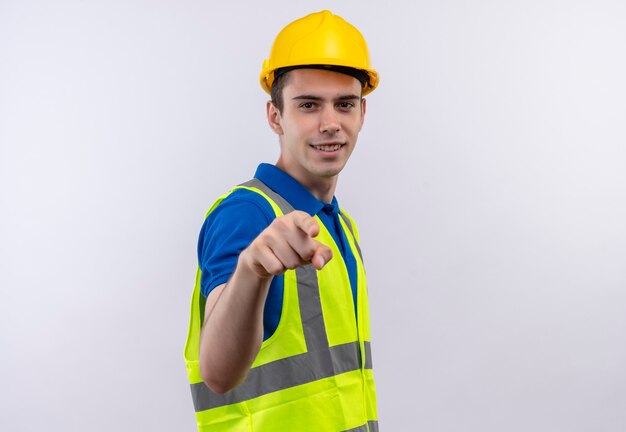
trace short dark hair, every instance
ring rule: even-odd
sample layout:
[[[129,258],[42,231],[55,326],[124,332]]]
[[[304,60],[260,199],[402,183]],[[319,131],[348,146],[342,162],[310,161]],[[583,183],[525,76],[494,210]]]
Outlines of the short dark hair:
[[[274,73],[274,80],[270,91],[271,101],[281,114],[284,107],[283,92],[284,87],[287,81],[288,72],[292,70],[305,68],[327,70],[345,74],[354,77],[361,83],[361,87],[364,88],[369,82],[369,76],[366,71],[347,67],[323,65],[301,65],[303,66],[286,67],[277,69]]]
[[[275,77],[271,89],[270,93],[271,97],[271,101],[281,114],[283,110],[284,105],[283,94],[283,90],[288,78],[288,73],[284,72],[277,74],[275,71]]]

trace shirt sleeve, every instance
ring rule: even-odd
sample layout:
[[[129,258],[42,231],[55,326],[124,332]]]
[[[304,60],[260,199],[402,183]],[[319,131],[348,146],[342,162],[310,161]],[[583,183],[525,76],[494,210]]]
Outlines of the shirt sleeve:
[[[198,264],[202,271],[201,286],[202,294],[206,297],[217,286],[226,283],[235,269],[239,255],[272,221],[274,217],[272,209],[267,201],[259,195],[249,191],[241,190],[234,192],[221,202],[209,215],[206,219],[201,230],[198,243]]]

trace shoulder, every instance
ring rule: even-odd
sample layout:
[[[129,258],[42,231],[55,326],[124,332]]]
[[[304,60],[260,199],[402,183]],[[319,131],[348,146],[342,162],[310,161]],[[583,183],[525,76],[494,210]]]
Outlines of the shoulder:
[[[202,272],[202,293],[206,296],[216,286],[225,282],[235,269],[239,254],[272,222],[275,216],[269,203],[260,194],[244,189],[238,189],[218,199],[207,215],[205,219],[199,235],[197,249],[199,266]]]
[[[221,219],[226,217],[232,221],[236,221],[242,219],[263,219],[268,223],[272,221],[275,216],[271,206],[265,198],[261,195],[248,189],[235,189],[226,195],[212,211],[207,214],[207,219]]]
[[[204,237],[221,236],[225,235],[228,237],[235,233],[245,234],[247,232],[256,233],[257,234],[270,224],[275,217],[272,208],[265,198],[259,194],[246,189],[236,189],[218,201],[217,205],[213,207],[206,217],[200,235],[201,244]]]

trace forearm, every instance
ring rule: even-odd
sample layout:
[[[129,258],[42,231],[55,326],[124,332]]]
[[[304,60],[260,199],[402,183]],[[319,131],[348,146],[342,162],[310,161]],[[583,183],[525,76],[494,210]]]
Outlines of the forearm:
[[[200,342],[200,370],[206,384],[215,392],[222,393],[239,385],[245,378],[260,348],[263,338],[263,310],[271,278],[262,278],[253,272],[243,263],[242,254],[235,271],[211,309],[207,311]]]
[[[229,282],[216,293],[217,288],[207,297],[204,327],[201,336],[199,357],[201,374],[206,384],[215,392],[223,393],[239,385],[245,378],[261,346],[263,337],[263,310],[272,277],[311,262],[318,271],[332,258],[332,252],[328,247],[314,240],[320,229],[315,219],[303,212],[295,211],[277,218],[239,255],[237,266]]]

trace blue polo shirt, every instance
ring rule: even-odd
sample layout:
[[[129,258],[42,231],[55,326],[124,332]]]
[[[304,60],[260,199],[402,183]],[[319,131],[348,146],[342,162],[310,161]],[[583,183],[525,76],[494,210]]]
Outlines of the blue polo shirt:
[[[239,189],[229,195],[206,219],[200,232],[198,244],[198,261],[202,274],[201,285],[202,293],[205,297],[217,286],[226,283],[235,269],[239,255],[275,218],[274,212],[269,204],[262,196],[249,190]],[[303,186],[288,174],[271,164],[260,164],[254,177],[261,181],[291,204],[297,210],[303,211],[312,216],[317,215],[330,233],[338,246],[347,268],[356,310],[356,300],[357,278],[356,262],[339,222],[340,210],[335,196],[330,204],[320,201]],[[264,340],[270,337],[278,326],[282,310],[284,282],[283,276],[279,275],[272,279],[264,309]]]

